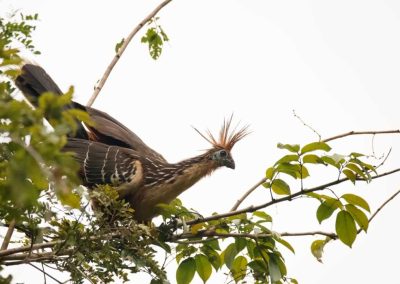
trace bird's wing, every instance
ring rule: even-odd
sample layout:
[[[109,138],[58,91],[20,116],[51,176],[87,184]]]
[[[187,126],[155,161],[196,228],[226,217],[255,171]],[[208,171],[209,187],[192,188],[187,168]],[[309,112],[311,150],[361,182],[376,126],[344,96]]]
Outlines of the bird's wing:
[[[17,87],[21,90],[24,95],[32,105],[36,107],[38,104],[39,98],[43,93],[47,92],[51,92],[58,95],[62,95],[62,92],[55,82],[53,80],[45,71],[42,67],[36,65],[30,64],[25,64],[21,70],[21,74],[16,78],[15,83]],[[88,135],[85,129],[82,124],[77,120],[77,130],[74,136],[82,138],[88,139]],[[75,108],[74,104],[69,104],[63,107],[67,109]]]
[[[94,123],[94,126],[86,126],[89,128],[90,132],[94,134],[92,138],[96,141],[106,144],[111,145],[115,145],[123,147],[129,148],[138,152],[143,156],[147,156],[162,162],[166,162],[163,156],[152,149],[148,146],[133,132],[121,123],[106,113],[91,107],[86,107],[79,104],[75,103],[75,107],[82,109],[88,112],[91,119]]]
[[[109,184],[114,186],[118,186],[122,184],[131,184],[133,186],[141,184],[143,177],[143,170],[138,153],[135,151],[122,147],[108,145],[98,142],[75,138],[69,138],[67,143],[64,148],[64,151],[69,152],[73,152],[76,160],[80,164],[80,169],[79,173],[84,185],[90,187],[101,184]]]

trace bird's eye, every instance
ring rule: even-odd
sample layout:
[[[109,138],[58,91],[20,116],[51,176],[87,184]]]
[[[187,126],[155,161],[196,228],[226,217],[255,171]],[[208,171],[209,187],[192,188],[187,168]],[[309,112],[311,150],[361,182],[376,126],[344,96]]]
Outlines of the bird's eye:
[[[225,157],[227,156],[227,152],[225,150],[221,150],[220,153],[220,157],[224,158]]]

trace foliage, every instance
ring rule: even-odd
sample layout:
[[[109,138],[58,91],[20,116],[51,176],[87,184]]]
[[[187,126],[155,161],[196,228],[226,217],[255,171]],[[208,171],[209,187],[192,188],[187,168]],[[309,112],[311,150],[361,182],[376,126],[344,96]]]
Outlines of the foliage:
[[[153,27],[148,28],[148,29],[145,35],[141,38],[141,42],[143,43],[147,43],[148,45],[150,56],[155,60],[159,58],[161,54],[163,45],[165,42],[169,41],[169,39],[167,35],[159,24],[157,23],[158,17],[154,17],[148,24]]]
[[[187,208],[177,199],[170,204],[159,204],[164,222],[157,228],[137,223],[132,218],[133,209],[119,199],[115,190],[107,185],[88,192],[78,184],[77,166],[69,154],[62,151],[67,135],[76,131],[76,120],[89,121],[85,112],[63,108],[71,101],[73,88],[61,97],[49,93],[41,96],[38,107],[33,109],[23,101],[15,99],[13,81],[18,74],[21,61],[18,49],[11,47],[19,44],[37,54],[30,37],[34,27],[30,23],[38,18],[34,16],[21,16],[18,21],[0,18],[0,77],[0,218],[4,225],[16,221],[16,229],[25,235],[19,239],[19,251],[0,250],[0,265],[10,265],[37,262],[68,272],[72,283],[83,283],[86,279],[93,283],[109,283],[117,278],[127,281],[130,273],[144,272],[152,276],[151,284],[164,283],[168,280],[163,266],[155,260],[156,248],[175,258],[178,265],[175,277],[178,284],[191,283],[197,276],[205,283],[211,279],[213,273],[227,272],[232,282],[273,283],[298,283],[294,278],[290,278],[284,256],[288,253],[295,253],[294,247],[280,234],[272,230],[273,217],[268,212],[269,206],[301,197],[305,197],[315,201],[316,225],[330,218],[335,220],[333,233],[323,233],[324,238],[314,240],[311,245],[311,254],[321,262],[324,247],[336,238],[351,248],[360,231],[368,231],[370,206],[364,198],[349,192],[338,196],[331,187],[349,181],[355,185],[359,182],[369,182],[378,177],[377,167],[367,163],[364,155],[356,152],[345,154],[332,153],[332,147],[323,141],[315,141],[305,145],[279,143],[277,147],[285,153],[266,170],[261,184],[271,197],[271,201],[239,210],[205,217]],[[150,55],[155,59],[160,56],[163,44],[168,38],[154,18],[142,42],[149,44]],[[304,181],[312,179],[313,168],[323,168],[330,182],[309,188],[304,187]],[[2,277],[0,283],[10,283],[11,277]],[[90,199],[94,205],[93,212],[88,205]],[[117,52],[124,40],[123,40],[116,47]],[[44,120],[50,121],[51,127]]]

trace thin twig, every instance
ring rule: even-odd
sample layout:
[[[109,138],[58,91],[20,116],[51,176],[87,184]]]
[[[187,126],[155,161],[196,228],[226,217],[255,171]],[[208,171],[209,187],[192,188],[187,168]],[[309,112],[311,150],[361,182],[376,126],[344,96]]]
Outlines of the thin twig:
[[[99,83],[97,85],[92,95],[87,104],[87,106],[92,106],[98,95],[102,89],[114,67],[119,60],[122,55],[132,39],[143,26],[148,22],[165,6],[173,0],[165,0],[159,5],[147,16],[135,27],[123,42],[123,43],[116,53],[116,54],[107,68]]]
[[[9,244],[11,240],[12,234],[13,234],[16,223],[16,221],[14,218],[10,223],[8,227],[7,231],[1,246],[1,250],[5,250],[7,249]]]
[[[234,205],[230,210],[231,211],[236,211],[237,209],[240,205],[250,194],[267,180],[266,178],[263,178],[253,186],[247,191],[244,193],[242,197],[238,199]]]
[[[40,271],[46,276],[50,278],[56,282],[60,284],[64,283],[58,280],[54,277],[45,271],[43,267],[43,269],[41,269],[33,264],[31,263],[29,263],[29,265]]]
[[[293,114],[303,125],[307,127],[312,131],[319,137],[318,141],[321,141],[321,136],[315,129],[305,122],[304,122],[302,118],[296,114],[295,110],[293,108]]]
[[[357,135],[367,135],[386,134],[400,134],[400,129],[396,129],[398,130],[394,130],[376,131],[351,131],[341,134],[335,136],[322,140],[323,142],[327,142],[338,139],[343,138],[348,136]]]
[[[378,208],[371,216],[369,219],[369,222],[371,222],[375,217],[383,208],[385,206],[397,196],[400,192],[400,190],[399,190],[396,192],[391,196],[379,207]]]
[[[44,284],[47,284],[47,279],[45,270],[44,265],[45,264],[41,263],[42,269],[44,280]],[[30,265],[36,268],[38,267],[36,267],[32,264],[30,262]]]

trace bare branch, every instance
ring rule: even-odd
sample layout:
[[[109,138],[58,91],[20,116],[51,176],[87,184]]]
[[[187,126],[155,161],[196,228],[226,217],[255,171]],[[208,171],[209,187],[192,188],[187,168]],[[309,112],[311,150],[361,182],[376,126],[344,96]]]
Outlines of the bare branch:
[[[263,178],[253,186],[247,191],[245,193],[241,198],[237,200],[237,201],[231,209],[230,211],[236,211],[237,209],[244,200],[256,189],[266,181],[266,178]]]
[[[5,236],[3,242],[1,246],[1,250],[6,250],[10,242],[16,224],[16,220],[14,218],[10,223]]]
[[[105,84],[114,67],[122,55],[132,39],[143,26],[149,21],[165,6],[173,0],[165,0],[159,5],[147,16],[134,28],[124,41],[123,43],[116,53],[116,54],[107,68],[99,83],[97,85],[92,95],[87,104],[87,106],[92,106],[92,105]]]
[[[54,277],[45,271],[43,267],[43,269],[41,269],[33,264],[31,263],[28,264],[33,267],[43,273],[45,276],[46,278],[46,276],[50,278],[56,282],[60,284],[62,284],[62,282],[58,280]]]
[[[400,129],[396,130],[392,130],[378,131],[351,131],[338,135],[322,140],[323,142],[327,142],[338,139],[343,138],[348,136],[359,135],[368,135],[387,134],[400,134]]]
[[[369,222],[371,222],[375,217],[383,208],[385,206],[397,196],[400,192],[400,190],[399,190],[396,192],[391,196],[379,207],[378,208],[371,216],[369,219]]]
[[[63,241],[55,241],[51,242],[44,243],[29,245],[5,250],[1,250],[0,253],[0,258],[4,257],[5,256],[14,254],[22,252],[30,251],[32,248],[32,250],[36,250],[45,248],[49,248],[59,244],[63,243]]]

